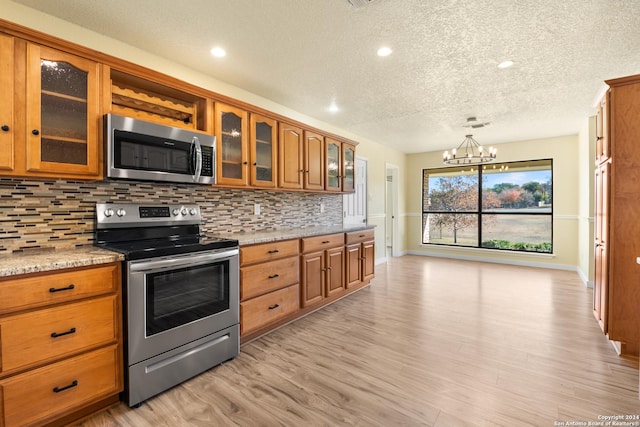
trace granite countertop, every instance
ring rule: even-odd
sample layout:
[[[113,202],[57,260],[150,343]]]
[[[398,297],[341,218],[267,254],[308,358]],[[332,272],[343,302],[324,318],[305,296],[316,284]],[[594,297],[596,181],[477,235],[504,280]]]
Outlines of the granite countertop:
[[[32,251],[0,255],[0,277],[55,270],[102,264],[120,261],[124,260],[123,255],[118,253],[91,246],[86,246],[72,249]]]
[[[86,246],[70,249],[55,249],[36,251],[29,251],[21,253],[13,253],[0,255],[0,277],[12,276],[24,274],[95,265],[123,261],[124,257],[122,254],[92,246]],[[216,232],[206,234],[210,236],[237,239],[240,245],[248,245],[329,234],[373,229],[375,226],[363,225],[348,226],[322,226],[247,232],[236,232],[222,233]]]
[[[365,224],[359,225],[344,226],[340,225],[334,226],[323,226],[295,228],[288,228],[273,230],[269,230],[245,232],[236,232],[222,233],[214,232],[210,233],[211,236],[236,239],[238,240],[240,245],[247,245],[272,242],[300,238],[329,234],[357,231],[369,229],[374,229],[374,226]]]

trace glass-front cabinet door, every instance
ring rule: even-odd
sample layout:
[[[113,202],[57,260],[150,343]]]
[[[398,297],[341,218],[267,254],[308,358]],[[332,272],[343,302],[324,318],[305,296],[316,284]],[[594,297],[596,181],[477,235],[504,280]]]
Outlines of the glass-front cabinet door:
[[[276,186],[277,178],[275,166],[277,158],[277,121],[274,119],[251,113],[250,116],[250,128],[251,174],[250,181],[252,186],[272,188]]]
[[[215,110],[216,114],[215,125],[216,144],[217,150],[216,156],[217,172],[217,183],[220,184],[244,186],[248,184],[247,175],[248,160],[247,143],[247,123],[248,113],[242,109],[219,103],[215,103]]]
[[[86,59],[34,44],[27,44],[27,103],[26,126],[27,172],[54,172],[62,174],[98,175],[99,143],[98,127],[99,117],[99,87],[98,82],[99,64]]]
[[[343,165],[342,190],[346,192],[355,191],[355,146],[350,144],[344,143],[342,145],[343,161]]]
[[[341,177],[342,163],[342,143],[330,138],[326,138],[326,164],[325,168],[326,174],[325,189],[328,191],[341,191],[342,189]]]
[[[9,36],[0,35],[0,94],[0,134],[0,170],[13,170],[14,136],[14,125],[13,114],[14,106],[13,102],[14,84],[14,38]]]

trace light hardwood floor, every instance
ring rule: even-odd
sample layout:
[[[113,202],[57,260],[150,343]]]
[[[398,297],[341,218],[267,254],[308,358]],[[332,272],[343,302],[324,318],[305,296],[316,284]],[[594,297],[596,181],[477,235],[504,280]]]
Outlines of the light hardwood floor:
[[[240,356],[148,401],[136,410],[122,404],[85,421],[81,426],[320,426],[527,426],[554,426],[554,422],[597,421],[599,416],[639,415],[637,360],[619,358],[599,330],[591,311],[592,294],[574,272],[480,263],[404,255],[377,267],[372,286],[242,347]]]

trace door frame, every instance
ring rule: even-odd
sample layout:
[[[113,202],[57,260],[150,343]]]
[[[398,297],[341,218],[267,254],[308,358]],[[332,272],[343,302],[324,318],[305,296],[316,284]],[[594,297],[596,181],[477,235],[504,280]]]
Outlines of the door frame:
[[[398,199],[399,186],[398,182],[399,176],[399,168],[397,165],[385,162],[385,237],[384,241],[385,245],[385,257],[387,253],[387,242],[389,234],[391,234],[391,257],[401,256],[398,245]],[[391,185],[387,184],[389,177],[391,177]],[[391,226],[389,226],[389,217],[391,217]]]

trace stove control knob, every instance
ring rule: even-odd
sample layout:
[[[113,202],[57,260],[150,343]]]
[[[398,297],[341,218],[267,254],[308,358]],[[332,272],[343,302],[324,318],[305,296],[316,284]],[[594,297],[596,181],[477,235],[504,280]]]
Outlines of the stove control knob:
[[[113,216],[114,212],[112,208],[107,208],[106,210],[105,208],[104,215],[105,217],[109,217]]]
[[[174,216],[178,216],[180,214],[180,210],[176,208],[172,210],[172,212]]]
[[[189,212],[191,216],[192,215],[196,215],[197,214],[197,210],[195,208],[191,208]]]
[[[121,208],[116,211],[116,215],[119,217],[122,217],[126,215],[126,211],[122,208]]]
[[[186,216],[188,212],[186,208],[183,207],[181,210],[181,214],[185,216]]]

